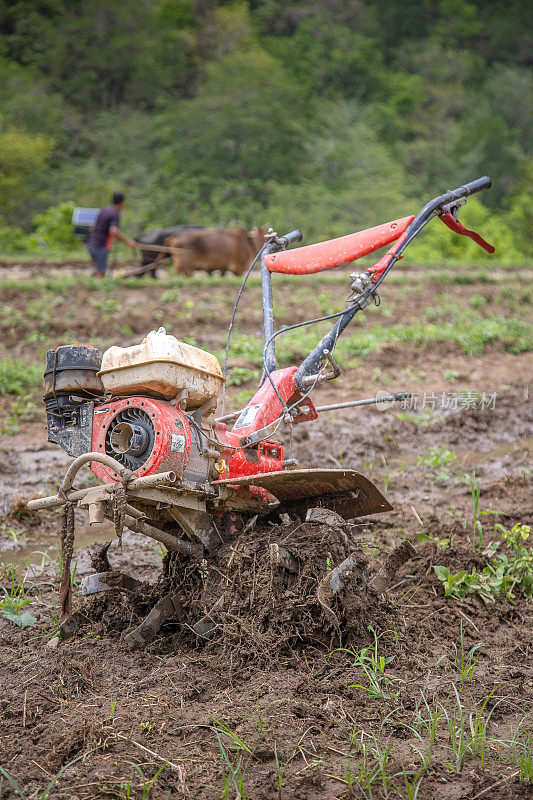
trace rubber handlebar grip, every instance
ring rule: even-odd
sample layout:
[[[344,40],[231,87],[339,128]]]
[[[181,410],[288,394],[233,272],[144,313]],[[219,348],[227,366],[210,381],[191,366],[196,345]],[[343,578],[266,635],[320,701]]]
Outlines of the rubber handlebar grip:
[[[303,234],[301,230],[296,229],[282,236],[277,238],[277,242],[280,247],[284,248],[294,243],[300,242],[303,238]]]
[[[492,186],[492,180],[489,176],[485,176],[477,179],[468,183],[464,184],[463,188],[467,190],[469,194],[473,194],[483,190],[490,189]]]

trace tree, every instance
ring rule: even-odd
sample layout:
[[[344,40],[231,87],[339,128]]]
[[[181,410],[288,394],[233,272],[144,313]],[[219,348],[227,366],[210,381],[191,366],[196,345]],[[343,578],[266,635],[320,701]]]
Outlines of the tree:
[[[302,180],[295,185],[284,183],[270,184],[267,197],[267,218],[278,228],[302,227],[307,241],[322,240],[332,236],[338,236],[408,214],[410,209],[405,202],[411,188],[401,165],[395,160],[388,147],[379,141],[366,116],[363,106],[345,101],[329,103],[321,109],[318,119],[318,132],[308,140],[305,146],[306,162]]]
[[[244,52],[232,54],[208,67],[207,78],[196,97],[163,112],[154,120],[161,147],[155,157],[157,170],[164,178],[165,191],[175,196],[189,196],[197,202],[208,202],[212,192],[228,185],[243,186],[250,197],[261,198],[267,180],[297,181],[304,157],[301,144],[306,124],[313,126],[311,110],[301,96],[297,85],[289,78],[281,65],[256,45],[252,45]]]
[[[34,173],[44,168],[53,147],[53,141],[41,135],[31,135],[22,130],[6,124],[0,118],[0,206],[2,207],[5,220],[10,221],[12,214],[17,222],[21,221],[15,213],[26,196],[28,178]]]

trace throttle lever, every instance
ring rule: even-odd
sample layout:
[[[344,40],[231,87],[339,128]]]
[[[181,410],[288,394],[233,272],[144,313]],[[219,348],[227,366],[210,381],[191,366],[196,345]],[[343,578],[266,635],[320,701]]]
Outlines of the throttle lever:
[[[329,349],[323,348],[322,353],[331,369],[331,372],[326,373],[320,372],[316,374],[305,376],[302,380],[303,386],[316,385],[322,383],[325,381],[333,380],[340,376],[341,372],[341,369],[334,359]]]
[[[465,227],[459,222],[453,214],[447,211],[439,215],[439,219],[448,227],[455,232],[461,235],[467,236],[486,251],[491,254],[495,252],[495,247],[491,245],[476,232]]]

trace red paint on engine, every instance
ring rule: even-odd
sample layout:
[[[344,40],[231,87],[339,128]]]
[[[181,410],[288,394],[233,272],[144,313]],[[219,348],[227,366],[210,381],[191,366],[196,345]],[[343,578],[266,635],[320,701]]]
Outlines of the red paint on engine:
[[[233,450],[228,448],[223,455],[228,467],[220,476],[221,478],[242,477],[268,472],[283,471],[284,451],[282,445],[274,441],[265,440],[254,446],[243,449],[239,447],[240,437],[228,431],[225,438],[228,444],[233,444],[237,449]]]
[[[92,450],[98,452],[106,453],[106,439],[110,425],[119,413],[129,408],[139,408],[149,415],[155,434],[153,451],[142,467],[135,471],[136,477],[173,469],[179,477],[183,475],[190,457],[191,449],[191,430],[186,415],[177,407],[173,407],[167,402],[144,397],[129,397],[96,407],[94,412]],[[231,431],[222,423],[216,423],[213,436],[222,444],[230,445],[220,454],[227,466],[219,478],[241,477],[283,470],[284,450],[280,443],[267,437],[255,445],[244,448],[240,447],[242,438],[265,427],[279,418],[283,407],[270,382],[266,380],[256,393]],[[289,367],[272,373],[272,379],[285,405],[294,408],[297,412],[292,418],[294,423],[317,419],[317,413],[309,397],[304,398],[293,382],[297,367]],[[119,476],[109,468],[93,461],[90,468],[102,481],[109,483],[119,481]],[[273,498],[266,490],[255,487],[245,487],[245,493],[264,503],[272,502]],[[173,446],[173,437],[177,435],[185,438],[183,449],[180,453]]]
[[[183,473],[189,460],[191,451],[191,430],[185,414],[177,407],[173,407],[167,402],[144,397],[129,397],[95,407],[93,421],[92,451],[106,453],[106,437],[111,423],[120,412],[130,408],[141,409],[149,416],[154,428],[154,443],[152,453],[143,466],[133,473],[138,477],[163,471],[172,470],[180,477]],[[105,483],[116,482],[120,478],[113,470],[97,462],[91,462],[91,471]]]

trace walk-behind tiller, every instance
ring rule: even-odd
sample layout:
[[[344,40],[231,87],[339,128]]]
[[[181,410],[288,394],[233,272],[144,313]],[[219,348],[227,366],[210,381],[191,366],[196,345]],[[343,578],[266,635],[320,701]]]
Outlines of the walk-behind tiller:
[[[296,461],[287,459],[275,434],[316,418],[319,411],[373,403],[375,399],[315,407],[309,394],[323,382],[336,378],[340,371],[332,356],[338,338],[357,313],[373,302],[379,302],[378,288],[410,242],[435,215],[452,230],[470,237],[490,253],[495,250],[478,235],[460,225],[456,213],[469,195],[491,187],[491,179],[483,177],[429,201],[419,213],[343,237],[288,251],[287,247],[303,238],[299,229],[283,236],[270,235],[258,256],[261,266],[264,330],[263,371],[260,387],[244,410],[215,417],[224,377],[216,357],[166,335],[163,329],[148,335],[142,344],[127,348],[110,347],[104,354],[89,345],[61,346],[47,353],[45,404],[48,418],[48,440],[59,444],[74,458],[55,496],[29,501],[28,507],[35,510],[63,506],[63,576],[60,597],[65,631],[68,627],[71,609],[69,564],[74,542],[74,504],[88,508],[90,524],[113,519],[120,540],[123,526],[159,541],[171,552],[178,553],[205,570],[216,547],[242,531],[253,517],[289,513],[305,516],[307,509],[320,507],[332,510],[346,520],[392,509],[380,491],[364,476],[350,469],[298,469]],[[342,311],[274,331],[271,273],[307,274],[333,268],[361,257],[394,242],[386,254],[364,272],[351,274],[351,295]],[[276,369],[275,337],[303,325],[330,319],[335,321],[332,328],[298,367]],[[167,596],[127,638],[140,644],[150,639],[176,606],[175,596]],[[87,576],[81,584],[85,595],[117,585],[103,572]],[[85,463],[102,484],[74,491],[72,481]],[[290,568],[291,554],[277,546],[270,556]],[[203,619],[194,627],[200,636],[209,629]],[[379,398],[388,403],[406,396],[398,394]],[[338,584],[344,568],[341,564],[333,577]],[[223,598],[216,599],[215,608],[223,604]]]

